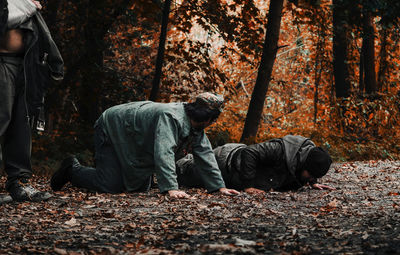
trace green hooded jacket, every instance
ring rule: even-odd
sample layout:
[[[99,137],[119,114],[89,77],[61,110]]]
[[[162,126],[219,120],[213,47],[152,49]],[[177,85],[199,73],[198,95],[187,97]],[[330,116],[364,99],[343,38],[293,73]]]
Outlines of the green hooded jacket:
[[[123,178],[126,191],[136,191],[154,173],[156,174],[157,182],[161,192],[178,189],[175,161],[179,159],[179,153],[185,149],[186,145],[191,144],[196,164],[201,173],[202,178],[208,191],[215,191],[225,186],[214,155],[210,142],[203,131],[195,131],[191,129],[191,122],[184,109],[184,103],[156,103],[149,101],[139,101],[115,106],[108,109],[102,114],[105,132],[109,136],[121,164]]]

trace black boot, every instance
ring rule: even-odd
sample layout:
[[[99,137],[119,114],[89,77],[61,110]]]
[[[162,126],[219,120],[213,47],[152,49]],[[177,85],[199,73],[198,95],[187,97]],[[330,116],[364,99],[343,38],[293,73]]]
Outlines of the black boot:
[[[53,175],[51,179],[50,185],[53,191],[57,191],[61,190],[63,186],[67,183],[71,181],[71,176],[72,170],[74,166],[78,166],[80,165],[78,160],[77,160],[75,156],[71,156],[63,160],[59,168]]]
[[[23,179],[19,180],[17,180],[8,184],[7,186],[7,190],[13,200],[14,201],[18,202],[27,201],[31,201],[36,202],[43,201],[48,199],[53,196],[50,193],[37,190],[30,185],[27,180]]]

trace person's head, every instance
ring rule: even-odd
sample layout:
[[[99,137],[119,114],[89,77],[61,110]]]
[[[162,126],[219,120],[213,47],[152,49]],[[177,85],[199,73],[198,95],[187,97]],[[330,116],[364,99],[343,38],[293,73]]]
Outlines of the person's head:
[[[185,111],[192,123],[193,128],[198,129],[203,129],[208,126],[212,124],[219,116],[222,111],[224,100],[222,96],[217,95],[207,92],[197,95],[193,101],[184,105]]]
[[[307,182],[311,183],[315,182],[317,178],[323,177],[328,171],[332,162],[331,158],[327,151],[320,147],[313,147],[310,151],[302,168],[301,176],[300,177],[302,182],[307,183]]]

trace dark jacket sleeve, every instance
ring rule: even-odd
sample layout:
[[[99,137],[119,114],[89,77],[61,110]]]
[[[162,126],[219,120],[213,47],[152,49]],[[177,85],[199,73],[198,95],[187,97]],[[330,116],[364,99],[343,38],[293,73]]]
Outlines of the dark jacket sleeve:
[[[62,80],[64,76],[64,69],[63,71],[64,63],[62,57],[57,46],[54,41],[48,28],[41,14],[39,12],[33,17],[35,17],[39,32],[40,42],[42,49],[41,51],[44,51],[44,55],[40,57],[42,62],[47,64],[48,70],[49,68],[49,73],[50,77],[54,80]]]
[[[7,0],[0,0],[0,38],[4,35],[7,29],[8,11],[8,4]]]
[[[256,172],[267,168],[276,165],[278,161],[283,160],[283,149],[281,143],[276,141],[271,141],[263,143],[251,145],[243,149],[241,152],[240,177],[242,180],[244,188],[254,187],[255,185]]]

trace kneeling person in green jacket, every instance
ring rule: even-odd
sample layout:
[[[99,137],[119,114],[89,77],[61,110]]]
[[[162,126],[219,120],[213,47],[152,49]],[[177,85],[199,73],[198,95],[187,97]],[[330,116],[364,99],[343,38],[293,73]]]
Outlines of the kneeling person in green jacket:
[[[175,164],[176,160],[184,156],[183,152],[190,147],[199,170],[204,185],[209,192],[218,191],[226,195],[235,195],[240,193],[235,190],[227,189],[223,180],[210,143],[203,129],[212,124],[218,117],[222,111],[223,101],[222,97],[207,92],[198,95],[193,103],[157,103],[149,101],[134,102],[115,106],[106,110],[95,123],[95,158],[96,168],[82,166],[74,156],[65,159],[51,178],[51,188],[55,191],[60,190],[66,183],[71,182],[73,186],[99,192],[114,193],[140,191],[148,191],[151,185],[151,177],[155,172],[159,189],[162,193],[168,192],[171,197],[180,198],[186,198],[191,197],[186,193],[178,189],[178,185]]]
[[[214,153],[216,157],[222,175],[227,187],[242,190],[248,193],[261,194],[272,189],[280,191],[295,190],[307,184],[316,189],[335,189],[329,186],[317,183],[317,179],[325,175],[329,169],[332,162],[330,155],[324,149],[317,147],[310,139],[300,136],[288,135],[282,138],[274,139],[261,143],[248,146],[244,144],[233,143],[229,143],[214,149]],[[181,186],[192,187],[202,187],[203,185],[199,172],[191,154],[177,161],[178,182]]]

